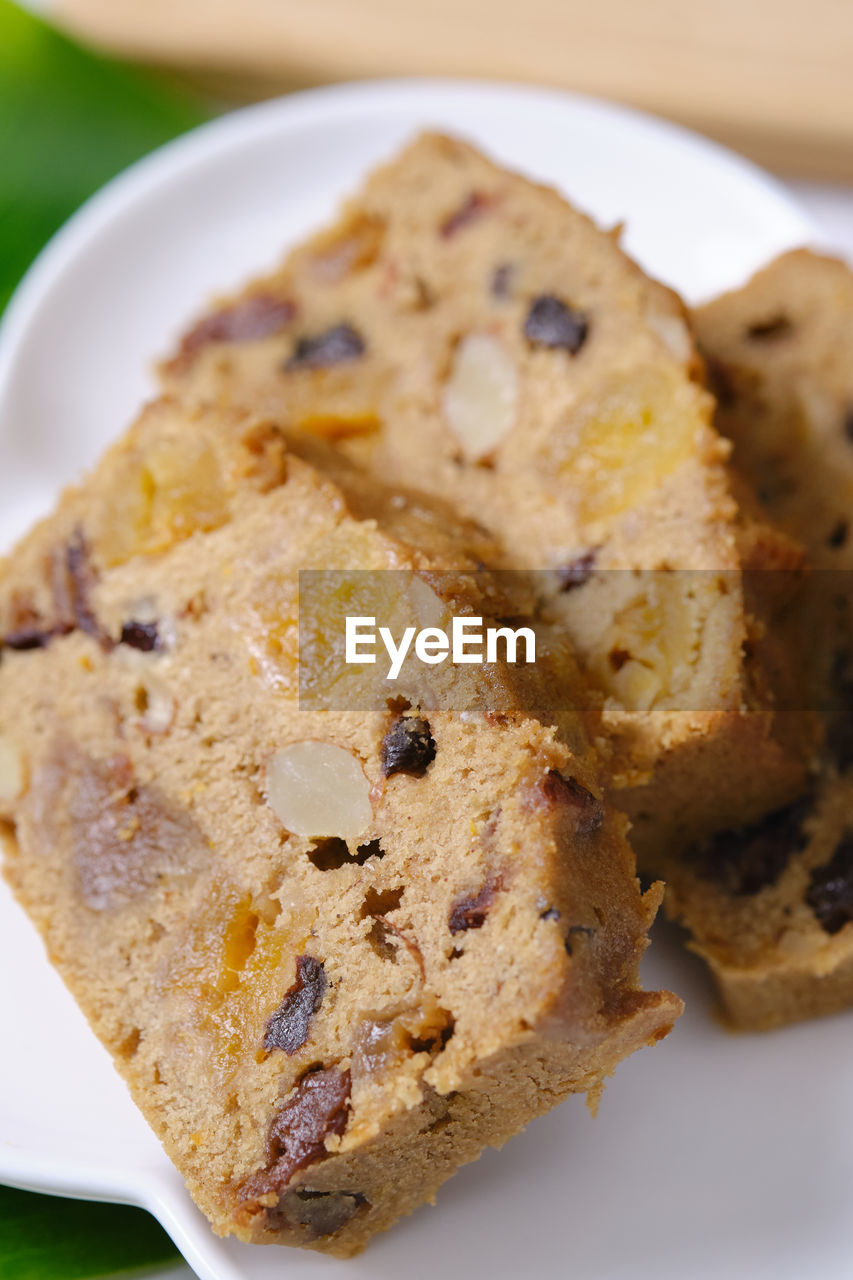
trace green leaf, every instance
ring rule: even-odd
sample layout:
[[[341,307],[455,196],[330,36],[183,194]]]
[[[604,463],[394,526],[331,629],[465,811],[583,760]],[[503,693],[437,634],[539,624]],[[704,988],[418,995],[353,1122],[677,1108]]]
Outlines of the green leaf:
[[[153,1217],[140,1209],[50,1197],[0,1186],[0,1280],[87,1280],[164,1266],[179,1259],[174,1245]]]
[[[110,61],[80,47],[36,17],[6,0],[0,0],[0,310],[25,269],[48,238],[89,195],[116,173],[157,146],[201,122],[211,114],[207,106],[158,76]]]

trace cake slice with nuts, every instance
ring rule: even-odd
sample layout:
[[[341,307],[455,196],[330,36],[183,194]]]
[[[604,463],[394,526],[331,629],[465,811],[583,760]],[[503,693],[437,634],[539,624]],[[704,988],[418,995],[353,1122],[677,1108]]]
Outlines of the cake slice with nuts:
[[[425,501],[366,482],[338,456],[319,469],[271,421],[160,402],[154,405],[0,568],[0,803],[8,881],[44,936],[48,951],[215,1230],[250,1241],[301,1244],[347,1256],[424,1200],[457,1168],[575,1090],[596,1096],[621,1058],[666,1034],[681,1009],[676,996],[639,989],[638,964],[660,889],[640,893],[622,816],[607,806],[563,656],[560,732],[524,710],[536,671],[469,667],[430,684],[400,680],[378,705],[338,690],[331,632],[364,575],[390,584],[391,608],[440,619],[457,611],[486,614],[505,589],[482,589],[483,536]],[[337,573],[325,627],[300,631],[299,572]],[[299,677],[315,642],[325,702]]]
[[[807,795],[758,823],[729,830],[693,849],[687,860],[659,862],[669,881],[668,908],[691,930],[695,948],[713,968],[727,1015],[740,1026],[769,1026],[853,1005],[853,536],[853,274],[845,264],[803,250],[780,257],[742,289],[724,296],[698,311],[693,319],[718,396],[717,426],[734,444],[734,463],[749,477],[779,525],[804,543],[813,567],[797,619],[806,675],[798,695],[801,710],[819,709],[827,726],[824,750]]]
[[[800,549],[738,508],[726,465],[728,447],[711,426],[712,400],[698,380],[699,365],[682,306],[672,293],[647,278],[608,235],[550,191],[497,167],[467,144],[427,134],[369,179],[335,225],[295,250],[278,271],[222,302],[190,330],[163,372],[166,385],[207,400],[273,411],[304,432],[324,436],[383,476],[440,495],[499,536],[511,564],[539,571],[544,607],[571,637],[588,677],[606,698],[604,732],[613,777],[642,851],[706,833],[723,823],[753,819],[792,796],[802,782],[807,744],[771,714],[779,666],[765,660],[766,622],[742,575],[745,567],[796,567]]]

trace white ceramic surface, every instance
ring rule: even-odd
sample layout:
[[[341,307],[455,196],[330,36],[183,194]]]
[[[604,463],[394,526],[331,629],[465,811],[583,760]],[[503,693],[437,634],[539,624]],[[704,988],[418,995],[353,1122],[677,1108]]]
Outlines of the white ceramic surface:
[[[578,1097],[532,1126],[502,1154],[490,1152],[445,1187],[436,1208],[422,1210],[347,1265],[299,1252],[255,1249],[214,1238],[53,971],[30,927],[3,887],[0,897],[0,1179],[26,1187],[142,1204],[157,1215],[203,1280],[311,1279],[333,1274],[373,1280],[458,1273],[498,1280],[575,1276],[590,1280],[797,1280],[840,1280],[853,1272],[849,1203],[853,1174],[853,1102],[848,1081],[853,1022],[848,1015],[763,1036],[735,1037],[719,1029],[708,1012],[707,978],[671,932],[661,927],[644,970],[648,984],[670,984],[688,999],[688,1011],[668,1041],[621,1066],[593,1122]],[[422,126],[441,125],[480,142],[501,159],[558,185],[605,224],[627,221],[626,243],[644,264],[695,300],[738,281],[779,250],[816,237],[810,223],[776,184],[738,158],[671,126],[589,100],[521,88],[453,83],[412,82],[339,87],[265,104],[215,122],[144,161],[90,202],[44,252],[14,300],[0,330],[0,542],[10,539],[123,426],[152,384],[146,368],[208,296],[275,260],[284,245],[325,217],[366,168]]]

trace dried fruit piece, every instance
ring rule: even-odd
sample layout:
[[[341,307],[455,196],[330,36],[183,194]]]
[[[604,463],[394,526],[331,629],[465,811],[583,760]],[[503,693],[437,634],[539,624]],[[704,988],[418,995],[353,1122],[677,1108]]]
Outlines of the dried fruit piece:
[[[113,643],[96,618],[91,603],[91,595],[98,579],[91,560],[88,545],[82,531],[77,529],[64,548],[54,554],[52,566],[52,586],[58,622],[57,627],[67,630],[78,629],[91,636],[106,650]]]
[[[183,338],[176,362],[185,363],[205,346],[215,343],[231,343],[252,341],[273,335],[286,327],[295,316],[296,310],[294,303],[271,294],[259,293],[242,299],[232,305],[206,316]]]
[[[275,814],[288,830],[299,836],[335,836],[346,839],[360,835],[371,822],[370,785],[359,761],[349,751],[330,743],[310,740],[293,744],[271,756],[267,766],[267,799]]]
[[[481,192],[474,191],[467,198],[464,203],[446,218],[440,227],[440,234],[442,238],[449,239],[464,227],[479,218],[492,202],[490,197]]]
[[[386,778],[399,771],[419,777],[424,774],[436,756],[436,744],[431,734],[429,722],[423,717],[400,715],[394,722],[384,737],[381,748],[382,773]]]
[[[297,978],[286,994],[279,1007],[267,1023],[264,1039],[264,1048],[268,1050],[281,1049],[290,1056],[304,1045],[308,1037],[310,1022],[322,1003],[328,984],[323,964],[310,955],[300,955],[296,961]]]
[[[323,1159],[327,1153],[325,1143],[327,1136],[343,1134],[347,1124],[351,1082],[350,1072],[331,1067],[311,1072],[302,1077],[293,1092],[272,1121],[267,1140],[267,1166],[244,1181],[239,1198],[246,1201],[271,1194],[281,1194],[296,1171]]]
[[[838,933],[846,924],[853,920],[853,836],[848,835],[841,842],[828,863],[813,870],[805,900],[812,909],[825,932],[831,935]]]
[[[284,366],[288,370],[304,368],[317,369],[328,367],[358,359],[365,353],[366,345],[363,338],[351,325],[345,323],[333,327],[320,334],[312,336],[304,336],[298,340],[293,353]]]
[[[269,1226],[273,1229],[298,1226],[305,1228],[308,1241],[332,1235],[348,1222],[368,1203],[365,1196],[359,1192],[341,1191],[316,1191],[303,1186],[285,1194],[275,1209],[268,1211],[267,1218]]]
[[[444,389],[443,400],[444,413],[467,458],[477,461],[489,454],[515,423],[519,392],[519,378],[516,366],[499,340],[486,333],[472,333],[463,338],[456,347],[451,372]]]
[[[18,799],[25,789],[26,781],[26,768],[23,752],[16,740],[9,734],[0,732],[0,803],[10,803]]]
[[[569,807],[576,812],[576,830],[579,835],[591,834],[600,828],[604,820],[604,807],[594,794],[572,777],[568,777],[555,770],[549,770],[540,784],[542,792],[549,801],[556,801]]]
[[[597,555],[597,549],[592,549],[576,557],[566,565],[559,567],[556,571],[563,591],[569,591],[586,583],[592,576]]]
[[[587,339],[589,327],[587,317],[581,312],[573,308],[554,295],[541,295],[532,301],[524,327],[525,336],[535,346],[566,350],[571,354],[576,354],[582,347]]]
[[[756,824],[739,829],[720,832],[690,854],[701,877],[721,884],[731,892],[743,895],[753,895],[776,882],[794,854],[801,852],[806,847],[807,837],[803,830],[803,822],[812,809],[811,798],[806,797],[771,814]]]
[[[496,894],[503,886],[500,877],[488,879],[474,896],[465,896],[458,899],[452,905],[449,916],[449,929],[453,935],[482,927],[493,904]]]
[[[33,627],[17,629],[0,638],[0,650],[4,647],[14,651],[28,651],[44,648],[56,637],[68,634],[72,629],[68,624],[45,629]]]
[[[131,620],[122,625],[120,643],[136,649],[142,652],[151,652],[157,650],[160,646],[157,622],[142,622]]]

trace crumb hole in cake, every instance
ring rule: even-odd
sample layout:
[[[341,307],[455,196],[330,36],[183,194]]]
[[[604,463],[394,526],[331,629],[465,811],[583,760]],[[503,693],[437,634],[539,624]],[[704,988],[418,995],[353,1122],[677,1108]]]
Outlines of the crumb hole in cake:
[[[405,891],[405,886],[398,886],[392,889],[379,890],[372,887],[368,890],[361,908],[360,918],[364,919],[368,917],[384,916],[399,908]]]
[[[360,866],[372,858],[381,859],[384,855],[380,840],[376,839],[357,846],[355,854],[351,854],[346,841],[338,837],[327,837],[316,841],[308,852],[308,858],[317,869],[323,871],[337,870],[345,866],[356,865]]]
[[[617,674],[631,659],[631,653],[622,647],[614,647],[608,655],[608,660],[612,670]]]
[[[363,865],[368,859],[373,858],[380,859],[384,857],[384,851],[378,838],[362,844],[358,845],[352,860],[359,865]]]
[[[387,922],[381,916],[374,919],[366,938],[369,945],[380,960],[396,964],[398,960],[398,949],[400,944]]]
[[[409,1039],[409,1047],[412,1053],[424,1052],[435,1055],[442,1051],[453,1036],[455,1028],[455,1019],[449,1010],[439,1007],[433,1015],[438,1024],[427,1036],[418,1037],[413,1035]]]
[[[755,322],[748,326],[746,334],[750,340],[759,341],[773,340],[787,335],[793,328],[791,320],[782,312],[762,320]]]

